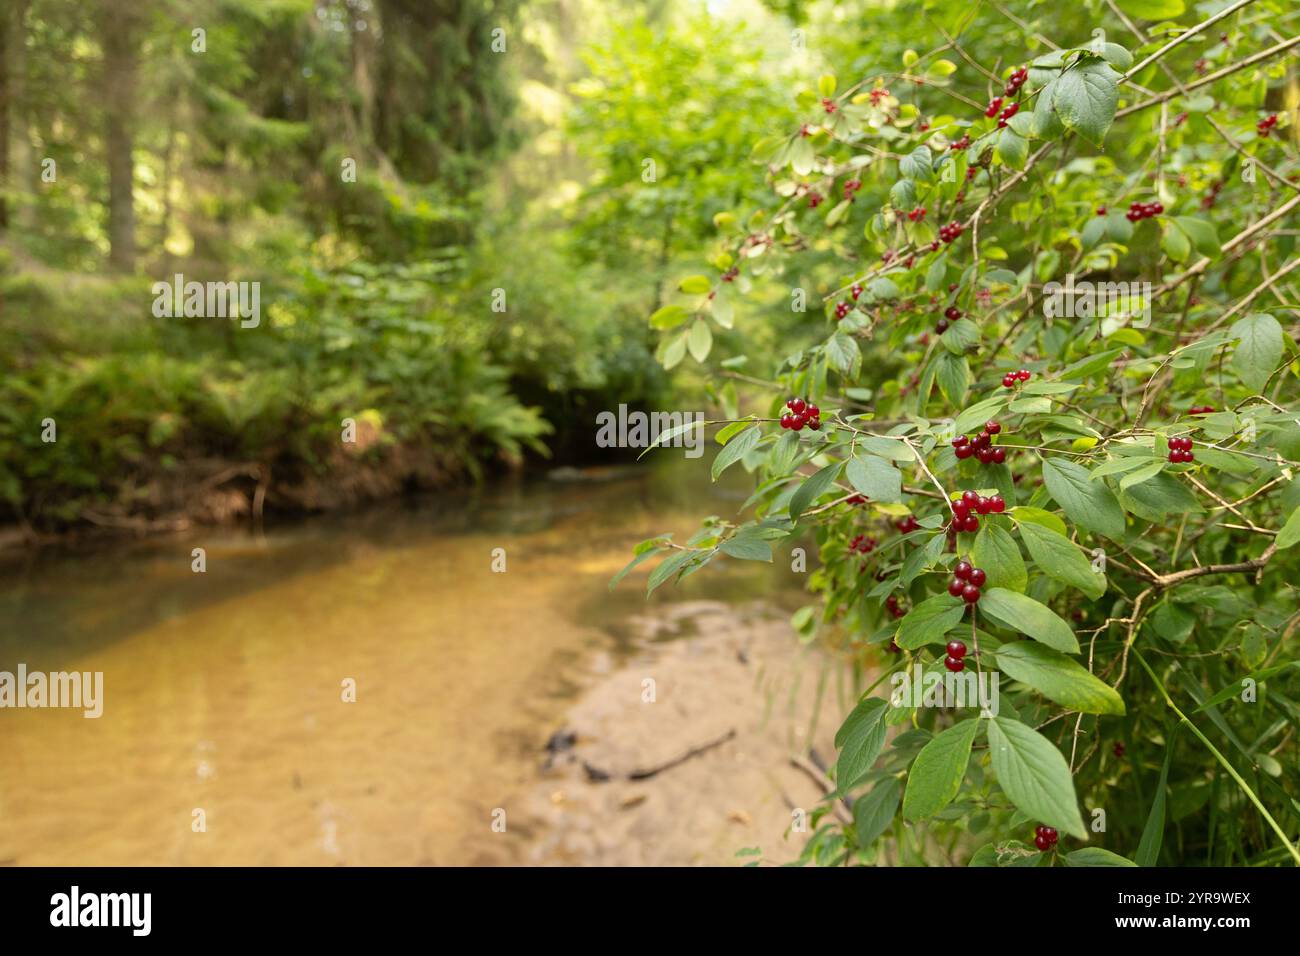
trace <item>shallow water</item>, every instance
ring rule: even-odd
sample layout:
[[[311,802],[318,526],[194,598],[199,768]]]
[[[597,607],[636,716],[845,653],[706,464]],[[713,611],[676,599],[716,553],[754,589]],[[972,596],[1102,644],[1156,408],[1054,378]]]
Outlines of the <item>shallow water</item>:
[[[611,594],[605,585],[639,539],[670,530],[683,541],[705,514],[733,515],[746,494],[743,474],[711,486],[705,464],[668,459],[652,469],[588,473],[584,481],[528,480],[292,523],[268,523],[262,532],[215,530],[127,545],[9,558],[0,565],[0,671],[103,671],[104,716],[85,720],[80,710],[0,709],[0,862],[19,865],[286,864],[459,864],[502,860],[491,827],[493,810],[536,777],[541,748],[589,680],[589,661],[629,651],[625,621],[646,610],[643,573]],[[729,601],[760,597],[793,607],[798,583],[784,566],[728,561],[657,593],[650,605],[704,597]],[[193,547],[206,548],[207,572],[190,571]],[[494,548],[506,549],[506,573],[491,571]],[[355,680],[356,702],[342,701],[344,680]]]

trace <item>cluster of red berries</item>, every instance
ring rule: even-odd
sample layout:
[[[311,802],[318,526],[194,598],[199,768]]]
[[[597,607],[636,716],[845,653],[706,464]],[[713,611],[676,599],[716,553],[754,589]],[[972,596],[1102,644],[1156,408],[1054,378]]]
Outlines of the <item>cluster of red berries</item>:
[[[790,429],[796,431],[801,431],[805,425],[815,431],[820,429],[821,425],[819,408],[798,398],[786,402],[787,412],[780,418],[780,424],[783,429]]]
[[[1189,409],[1188,414],[1191,415],[1197,415],[1213,413],[1216,409],[1210,405],[1204,405],[1202,406],[1194,406]]]
[[[944,317],[936,321],[935,332],[941,335],[950,327],[950,323],[959,320],[964,314],[955,306],[949,306],[944,313]]]
[[[1005,128],[1008,124],[1009,119],[1013,117],[1019,110],[1020,106],[1018,102],[1014,102],[1005,108],[999,115],[998,128]]]
[[[909,515],[894,523],[901,534],[906,534],[918,530],[920,526],[914,515]]]
[[[992,446],[992,437],[1001,431],[1001,425],[996,421],[988,421],[984,429],[972,438],[962,435],[956,436],[951,442],[958,460],[964,460],[973,456],[982,464],[1003,464],[1006,458],[1006,450]]]
[[[722,282],[733,282],[739,273],[738,267],[733,266],[721,275]]]
[[[926,207],[918,207],[906,213],[909,221],[916,222],[923,220],[927,212]]]
[[[992,99],[989,105],[986,109],[984,115],[990,118],[996,115],[1001,109],[1004,101],[1003,97],[999,96]]]
[[[1012,388],[1016,386],[1017,382],[1028,382],[1032,376],[1028,370],[1021,369],[1017,371],[1007,373],[1003,376],[1002,383],[1003,387],[1008,388]]]
[[[837,303],[834,310],[836,320],[842,320],[851,310],[851,306],[848,302],[842,301]]]
[[[1026,67],[1021,67],[1013,71],[1009,77],[1004,90],[1005,96],[1011,96],[1015,95],[1028,79],[1028,71]]]
[[[1266,138],[1270,135],[1272,128],[1276,126],[1278,119],[1275,113],[1256,123],[1257,131],[1261,137]]]
[[[1005,511],[1005,500],[998,494],[986,497],[972,491],[962,492],[961,498],[953,501],[951,507],[954,517],[964,519],[973,512],[978,515],[999,514]]]
[[[1036,847],[1041,851],[1045,852],[1055,846],[1058,841],[1058,834],[1057,829],[1042,825],[1038,825],[1035,830],[1035,837],[1034,842]]]
[[[834,114],[837,110],[837,104],[831,98],[823,98],[820,103],[827,114]]]
[[[949,147],[952,151],[957,151],[969,148],[971,141],[969,134],[964,134],[961,138],[952,142]]]
[[[898,598],[891,594],[886,599],[886,608],[893,617],[897,619],[906,616],[907,611],[899,605]],[[891,640],[891,650],[897,649],[897,645]]]
[[[1192,449],[1194,443],[1190,437],[1170,437],[1168,441],[1169,450],[1168,459],[1171,463],[1192,463],[1195,459]]]
[[[850,293],[851,297],[855,302],[859,299],[863,291],[863,286],[859,283],[854,283],[850,288]]]
[[[951,672],[960,672],[964,669],[965,663],[964,659],[967,652],[966,646],[962,641],[955,640],[948,643],[946,647],[947,655],[944,662],[946,668]]]
[[[851,553],[855,552],[859,552],[863,554],[870,554],[876,547],[878,543],[876,539],[863,534],[859,534],[850,541],[848,549]]]
[[[979,568],[973,567],[967,560],[961,560],[954,566],[953,577],[948,586],[948,593],[954,597],[960,597],[966,604],[976,604],[980,600],[982,587],[987,579],[986,572]]]
[[[844,199],[853,201],[857,192],[861,189],[862,184],[860,180],[856,179],[846,180],[843,186]]]
[[[812,191],[808,193],[808,208],[816,208],[824,201],[824,197],[817,191]]]
[[[941,226],[939,230],[939,238],[945,243],[951,243],[957,239],[964,230],[964,226],[960,223],[956,222],[952,222],[944,226]]]
[[[1146,204],[1138,202],[1132,202],[1125,216],[1131,222],[1136,222],[1164,213],[1164,206],[1158,202]]]

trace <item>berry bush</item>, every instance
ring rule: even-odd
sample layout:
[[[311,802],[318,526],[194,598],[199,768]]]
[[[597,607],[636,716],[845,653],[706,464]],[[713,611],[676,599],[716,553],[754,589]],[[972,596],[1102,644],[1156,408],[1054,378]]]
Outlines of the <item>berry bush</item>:
[[[862,691],[835,738],[838,753],[804,858],[819,863],[965,863],[972,865],[1292,865],[1300,863],[1300,666],[1296,659],[1300,522],[1300,356],[1295,339],[1299,176],[1294,125],[1296,43],[1277,3],[1141,4],[1085,3],[1095,22],[1029,21],[993,4],[928,19],[943,35],[928,52],[905,49],[891,67],[859,72],[846,87],[829,74],[798,94],[798,123],[754,145],[754,162],[772,190],[770,205],[728,215],[708,274],[682,280],[683,298],[652,316],[663,354],[679,359],[704,323],[735,330],[717,342],[735,351],[709,370],[723,411],[712,476],[738,463],[754,476],[755,491],[735,521],[713,519],[684,545],[664,535],[639,544],[633,564],[655,559],[649,590],[722,559],[785,561],[791,547],[815,539],[822,561],[807,577],[820,602],[795,614],[795,627],[853,666]],[[809,342],[765,368],[743,356],[744,328],[773,308],[760,292],[810,287]],[[900,675],[998,679],[996,708],[894,698]],[[904,2],[889,16],[911,39],[927,5]],[[722,324],[715,313],[725,271],[740,267]],[[1051,296],[1069,275],[1073,297],[1063,309]]]

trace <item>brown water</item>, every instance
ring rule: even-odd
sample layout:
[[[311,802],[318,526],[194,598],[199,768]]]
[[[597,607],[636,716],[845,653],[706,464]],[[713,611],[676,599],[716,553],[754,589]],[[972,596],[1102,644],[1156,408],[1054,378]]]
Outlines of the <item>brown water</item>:
[[[630,640],[623,623],[646,610],[642,574],[611,594],[605,585],[639,539],[670,530],[683,541],[706,513],[733,514],[744,498],[743,480],[709,485],[704,464],[678,462],[600,481],[529,481],[290,524],[269,523],[262,533],[222,530],[72,553],[11,557],[0,565],[0,671],[103,671],[105,713],[97,720],[69,710],[0,709],[0,862],[20,865],[445,864],[512,861],[490,829],[493,811],[536,780],[540,748],[588,683],[592,658],[626,653]],[[796,583],[785,567],[729,561],[656,594],[650,606],[704,597],[729,601],[760,596],[790,607]],[[207,573],[190,571],[192,547],[207,551]],[[507,572],[491,571],[494,548],[506,549]],[[355,680],[356,702],[342,701],[342,683]],[[194,832],[194,810],[203,810],[206,831]]]

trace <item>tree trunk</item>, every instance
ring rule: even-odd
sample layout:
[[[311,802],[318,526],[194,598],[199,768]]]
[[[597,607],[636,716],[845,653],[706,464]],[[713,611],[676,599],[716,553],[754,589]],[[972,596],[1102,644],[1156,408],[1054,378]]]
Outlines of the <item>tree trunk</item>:
[[[133,205],[133,142],[138,52],[137,47],[138,19],[132,5],[106,3],[101,12],[101,32],[103,44],[103,85],[105,108],[107,165],[109,177],[108,227],[110,244],[110,266],[116,271],[133,272],[135,261],[135,221]]]

